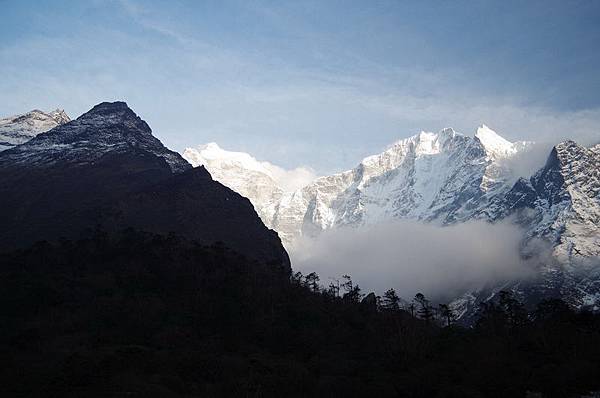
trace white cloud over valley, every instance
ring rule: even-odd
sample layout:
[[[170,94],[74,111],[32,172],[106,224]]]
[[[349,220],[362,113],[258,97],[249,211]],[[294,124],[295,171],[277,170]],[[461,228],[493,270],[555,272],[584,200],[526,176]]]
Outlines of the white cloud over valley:
[[[317,272],[326,286],[331,278],[338,278],[347,273],[360,285],[364,292],[374,291],[379,294],[390,288],[394,288],[402,298],[409,299],[419,292],[436,299],[443,300],[470,289],[477,289],[488,283],[525,278],[531,274],[537,259],[524,261],[518,253],[523,234],[518,226],[508,223],[493,224],[477,221],[444,227],[412,221],[400,221],[363,227],[359,229],[349,228],[326,231],[316,238],[299,240],[289,251],[294,269],[304,273]]]

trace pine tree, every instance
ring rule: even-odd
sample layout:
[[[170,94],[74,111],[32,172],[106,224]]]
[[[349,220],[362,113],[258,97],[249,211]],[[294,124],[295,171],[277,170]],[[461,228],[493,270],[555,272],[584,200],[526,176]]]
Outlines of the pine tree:
[[[381,300],[381,309],[389,311],[397,311],[400,309],[399,302],[400,304],[400,299],[393,288],[386,291],[383,296]]]
[[[349,275],[343,275],[345,282],[340,286],[347,292],[343,295],[343,299],[354,302],[359,302],[362,296],[360,287],[358,285],[354,285]]]
[[[293,274],[292,273],[291,280],[292,284],[299,285],[301,285],[303,280],[303,274],[299,271]]]
[[[417,313],[421,319],[425,320],[427,324],[434,319],[434,312],[429,300],[425,298],[425,296],[421,293],[417,293],[415,296],[415,300],[419,306]]]
[[[320,279],[318,275],[314,272],[311,273],[305,276],[305,283],[308,288],[312,291],[317,293],[320,289],[319,290],[319,285],[318,283]]]
[[[326,293],[333,297],[339,297],[340,287],[340,281],[337,279],[332,279],[332,281],[329,285]]]

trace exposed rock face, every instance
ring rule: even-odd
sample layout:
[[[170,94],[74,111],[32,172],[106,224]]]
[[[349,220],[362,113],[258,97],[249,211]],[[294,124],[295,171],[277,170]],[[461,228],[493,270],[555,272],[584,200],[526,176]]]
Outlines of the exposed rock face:
[[[29,244],[37,240],[63,237],[77,237],[86,230],[98,227],[108,231],[130,227],[157,233],[175,233],[207,244],[220,241],[245,255],[289,269],[289,260],[276,233],[266,228],[254,211],[249,201],[231,190],[214,181],[204,168],[194,169],[177,153],[169,150],[153,135],[147,124],[122,102],[100,104],[75,120],[37,136],[26,143],[0,153],[0,205],[4,214],[0,238],[0,248],[4,249]]]
[[[544,297],[561,297],[575,307],[600,308],[600,144],[588,149],[571,141],[563,142],[554,148],[545,166],[530,178],[520,178],[513,183],[515,177],[509,167],[511,158],[528,150],[528,142],[509,142],[485,126],[480,126],[473,138],[445,129],[436,134],[424,132],[397,142],[381,154],[367,157],[354,169],[317,179],[303,188],[293,192],[283,192],[263,173],[260,178],[243,163],[228,168],[218,159],[202,162],[218,180],[249,197],[257,209],[268,209],[259,213],[267,225],[277,230],[286,244],[290,245],[300,236],[317,236],[321,231],[343,227],[356,227],[399,219],[413,219],[445,225],[477,219],[493,222],[510,219],[524,227],[522,255],[528,257],[545,252],[545,257],[539,259],[538,276],[532,281],[507,282],[483,288],[476,292],[467,292],[452,304],[459,315],[471,317],[480,301],[488,299],[501,289],[512,289],[526,301],[533,303]],[[252,188],[268,185],[267,196],[258,196]]]
[[[526,230],[525,250],[528,243],[534,239],[541,239],[552,247],[551,259],[546,262],[541,270],[541,278],[531,286],[521,288],[527,296],[559,296],[565,298],[574,307],[589,307],[596,310],[600,309],[600,144],[588,149],[571,141],[566,141],[554,147],[544,167],[528,180],[520,179],[505,196],[497,200],[498,217],[516,214],[516,219]]]
[[[70,119],[64,111],[58,109],[48,113],[38,110],[34,110],[22,115],[18,115],[0,119],[0,151],[8,149],[26,142],[37,135],[70,121]]]
[[[284,192],[265,171],[246,162],[234,162],[222,160],[232,158],[232,152],[221,151],[221,159],[194,157],[194,150],[186,150],[183,155],[193,164],[202,164],[219,181],[249,198],[267,225],[275,229],[286,243],[290,244],[300,236],[313,236],[324,230],[344,226],[357,226],[395,219],[415,219],[446,224],[478,217],[484,217],[489,201],[511,189],[507,183],[511,177],[503,162],[527,147],[525,142],[510,143],[485,126],[481,126],[474,137],[467,137],[447,128],[436,134],[424,132],[397,142],[383,153],[365,158],[356,168],[344,172],[319,178],[305,187],[294,192]]]

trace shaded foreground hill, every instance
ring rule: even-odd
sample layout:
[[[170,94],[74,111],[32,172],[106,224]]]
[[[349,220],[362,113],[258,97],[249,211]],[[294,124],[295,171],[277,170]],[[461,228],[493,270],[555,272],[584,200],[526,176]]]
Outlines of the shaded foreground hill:
[[[96,233],[87,239],[52,243],[40,242],[26,249],[1,254],[0,281],[0,355],[4,360],[0,372],[0,389],[4,396],[99,396],[170,397],[242,396],[259,397],[301,396],[519,397],[533,391],[547,397],[577,396],[600,387],[600,318],[588,313],[575,314],[559,301],[544,302],[530,316],[515,310],[517,303],[509,300],[510,306],[488,306],[474,330],[444,327],[414,318],[404,311],[383,309],[367,298],[360,302],[357,295],[342,297],[312,290],[304,278],[289,278],[288,272],[251,259],[221,245],[204,245],[174,236],[162,236],[128,230],[117,234]]]
[[[39,240],[54,240],[60,237],[75,238],[97,227],[110,232],[132,227],[151,232],[167,234],[171,232],[208,244],[220,241],[240,252],[258,260],[289,269],[289,259],[276,233],[265,227],[248,200],[212,179],[204,168],[194,169],[179,154],[168,149],[153,135],[150,127],[123,102],[104,103],[98,105],[75,120],[67,122],[20,145],[0,153],[0,207],[2,214],[0,233],[0,248],[7,249],[25,246]]]

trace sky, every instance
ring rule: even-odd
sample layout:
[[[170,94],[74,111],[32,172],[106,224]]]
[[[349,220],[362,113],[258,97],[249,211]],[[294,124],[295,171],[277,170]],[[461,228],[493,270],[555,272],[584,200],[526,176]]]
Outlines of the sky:
[[[151,126],[155,134],[169,147],[180,152],[186,147],[215,142],[225,149],[248,152],[257,158],[286,168],[307,167],[322,175],[352,167],[363,157],[379,152],[393,142],[422,131],[436,131],[449,126],[470,135],[483,122],[510,140],[532,140],[553,143],[569,137],[585,144],[600,142],[600,2],[596,1],[325,1],[148,1],[124,0],[32,1],[0,0],[0,115],[6,116],[36,109],[62,109],[75,118],[101,101],[123,100]]]

